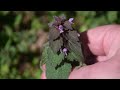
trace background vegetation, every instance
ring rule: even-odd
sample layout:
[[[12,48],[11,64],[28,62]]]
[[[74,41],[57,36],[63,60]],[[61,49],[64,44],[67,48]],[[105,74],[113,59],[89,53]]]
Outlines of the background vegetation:
[[[78,27],[79,31],[83,32],[84,31],[90,28],[91,28],[102,25],[111,24],[119,24],[120,22],[120,12],[116,11],[36,11],[0,11],[0,79],[36,79],[40,78],[41,71],[39,65],[40,57],[42,52],[43,44],[47,41],[48,37],[48,31],[49,31],[48,27],[48,23],[52,21],[54,15],[59,15],[64,14],[68,17],[66,18],[74,17]]]

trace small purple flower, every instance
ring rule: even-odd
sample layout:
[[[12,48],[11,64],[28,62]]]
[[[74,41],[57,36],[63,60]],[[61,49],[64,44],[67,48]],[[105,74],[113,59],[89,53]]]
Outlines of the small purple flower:
[[[67,52],[67,48],[65,48],[64,47],[63,52]]]
[[[60,34],[61,33],[65,32],[63,30],[63,26],[61,25],[59,25],[58,29],[60,30]]]
[[[67,50],[68,52],[67,48],[64,48],[63,51],[65,54],[66,56],[67,54]]]
[[[73,23],[74,18],[70,18],[68,21],[71,23]]]

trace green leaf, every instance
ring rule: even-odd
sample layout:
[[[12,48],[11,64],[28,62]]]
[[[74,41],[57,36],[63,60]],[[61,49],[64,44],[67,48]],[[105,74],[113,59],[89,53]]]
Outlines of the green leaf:
[[[46,62],[46,73],[47,79],[67,79],[69,75],[71,68],[71,64],[64,63],[64,64],[57,68],[59,69],[56,69],[57,64],[58,65],[60,65],[64,58],[64,54],[62,52],[60,55],[54,54],[51,48],[49,47],[46,48],[48,49],[43,51],[44,55],[44,59]]]
[[[84,61],[83,57],[80,56],[75,54],[76,53],[73,52],[69,53],[66,57],[68,60],[73,62],[74,61],[78,61],[79,63],[79,67],[81,67],[85,64]]]
[[[56,70],[57,69],[53,68],[49,63],[50,63],[49,61],[46,67],[46,73],[47,79],[68,79],[71,69],[71,65],[67,63],[63,63],[65,64]]]
[[[70,52],[66,57],[68,60],[73,61],[75,61],[73,60],[79,61],[80,58],[73,52]]]
[[[40,79],[40,76],[42,71],[41,70],[37,70],[35,73],[35,79]]]
[[[71,67],[72,69],[71,64],[65,63],[64,64],[64,65],[59,68],[58,67],[58,72],[59,72],[57,76],[58,76],[58,79],[68,79],[69,75],[71,71]]]
[[[42,53],[42,56],[40,62],[40,66],[41,66],[46,63],[46,62],[48,59],[48,48],[49,48],[48,44],[49,43],[45,44],[44,49]]]
[[[64,58],[64,54],[62,53],[61,52],[58,56],[57,54],[53,52],[51,48],[48,48],[48,52],[47,50],[48,54],[48,60],[49,58],[48,62],[50,59],[51,66],[55,67],[61,63]]]
[[[64,53],[60,53],[59,55],[55,54],[52,50],[48,45],[48,44],[49,43],[45,44],[45,47],[43,51],[40,63],[40,67],[41,66],[47,62],[48,60],[51,60],[51,62],[51,64],[52,62],[54,67],[60,64],[64,58]],[[55,60],[52,60],[50,59],[54,59]]]

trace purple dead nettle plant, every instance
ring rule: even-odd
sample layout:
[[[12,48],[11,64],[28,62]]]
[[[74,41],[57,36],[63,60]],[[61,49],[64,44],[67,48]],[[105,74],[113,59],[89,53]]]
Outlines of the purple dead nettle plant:
[[[75,67],[80,66],[81,68],[84,62],[84,57],[82,53],[82,49],[81,44],[82,46],[80,39],[80,34],[76,28],[74,27],[77,26],[72,24],[74,24],[73,19],[74,21],[74,18],[70,18],[67,20],[65,16],[59,16],[61,17],[54,16],[54,21],[50,23],[49,24],[49,30],[50,28],[49,35],[49,41],[44,50],[42,57],[41,66],[43,62],[43,64],[46,64],[46,77],[49,79],[67,79],[69,77],[69,73],[70,73],[72,68]]]
[[[69,30],[65,31],[65,27],[66,27],[63,22],[67,21],[71,24],[68,25],[73,24],[75,24],[73,22],[74,18],[69,18],[69,19],[64,21],[60,20],[60,18],[55,16],[54,17],[56,21],[55,23],[51,23],[50,26],[52,26],[56,28],[59,32],[61,34],[63,34]],[[63,52],[66,57],[67,55],[68,49],[67,48],[63,46],[65,48],[61,48],[60,51],[62,54]],[[80,37],[80,36],[79,32],[77,36]],[[71,30],[73,29],[68,29]],[[63,39],[64,39],[64,38],[63,37]]]

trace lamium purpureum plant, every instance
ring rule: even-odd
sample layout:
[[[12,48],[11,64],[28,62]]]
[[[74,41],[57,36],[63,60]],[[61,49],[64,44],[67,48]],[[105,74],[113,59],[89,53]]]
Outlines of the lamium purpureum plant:
[[[82,66],[84,63],[84,58],[82,52],[80,39],[80,33],[74,28],[73,27],[73,22],[74,18],[71,18],[67,20],[65,16],[59,16],[61,17],[54,16],[54,20],[55,19],[52,23],[49,24],[50,31],[49,29],[49,40],[48,42],[45,46],[43,51],[42,56],[40,63],[40,65],[46,64],[46,75],[47,79],[67,79],[70,73],[72,68],[77,66],[82,67]]]

